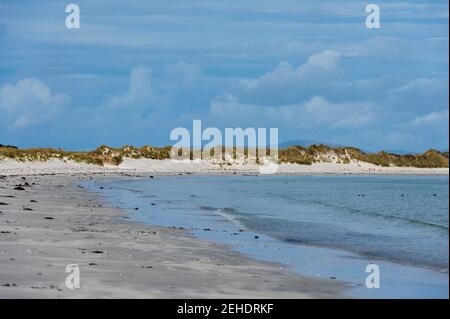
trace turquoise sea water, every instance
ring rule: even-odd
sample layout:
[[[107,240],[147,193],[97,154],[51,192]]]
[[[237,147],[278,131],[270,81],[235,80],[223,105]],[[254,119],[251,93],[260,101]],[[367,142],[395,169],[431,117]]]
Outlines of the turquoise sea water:
[[[132,212],[132,218],[138,221],[152,224],[187,228],[199,237],[229,244],[236,250],[260,259],[280,262],[303,274],[311,276],[330,277],[351,283],[357,295],[372,297],[448,297],[448,214],[449,199],[448,176],[223,176],[217,177],[177,176],[146,179],[105,181],[92,184],[93,189],[102,183],[104,193],[111,201]],[[385,290],[364,290],[365,267],[370,262],[378,263],[384,276]]]

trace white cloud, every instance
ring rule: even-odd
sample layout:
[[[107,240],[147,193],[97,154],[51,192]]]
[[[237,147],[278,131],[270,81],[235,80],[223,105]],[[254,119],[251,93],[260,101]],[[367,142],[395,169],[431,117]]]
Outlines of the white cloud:
[[[338,64],[341,57],[341,53],[333,50],[325,50],[320,53],[316,54],[315,54],[309,57],[306,65],[316,66],[324,69],[329,70],[335,68]]]
[[[35,78],[26,78],[17,82],[17,84],[6,84],[0,88],[0,110],[2,114],[2,118],[14,128],[22,128],[34,125],[53,119],[56,115],[62,111],[69,100],[69,97],[63,94],[55,93],[53,94],[47,85]]]
[[[305,112],[310,115],[315,122],[327,124],[334,128],[356,128],[369,123],[374,119],[374,115],[371,104],[366,102],[355,102],[335,103],[331,103],[322,97],[320,96],[315,96],[305,104]]]
[[[442,110],[444,111],[436,112],[432,112],[428,114],[416,117],[413,121],[412,124],[417,125],[424,125],[433,124],[440,121],[444,120],[448,121],[449,115],[449,111],[447,110]]]
[[[226,126],[247,125],[257,124],[263,126],[281,125],[286,129],[304,128],[317,129],[324,126],[330,129],[354,129],[371,123],[376,120],[372,104],[365,102],[332,103],[320,96],[315,96],[306,102],[289,105],[275,106],[246,104],[239,102],[235,96],[231,95],[227,95],[214,99],[210,106],[209,119]]]
[[[308,85],[308,81],[324,73],[333,71],[338,65],[341,57],[341,53],[331,50],[325,50],[321,52],[313,55],[308,58],[307,62],[301,65],[297,69],[293,68],[291,64],[285,61],[281,61],[274,70],[268,72],[258,78],[241,80],[240,85],[243,90],[254,90],[260,88],[262,89],[272,87],[289,87],[293,85],[297,86],[302,85]]]
[[[408,113],[416,113],[435,112],[448,107],[448,79],[419,78],[412,79],[393,89],[387,93],[386,105],[392,108],[392,111],[398,111],[402,110]]]
[[[125,94],[113,97],[109,103],[109,107],[120,108],[140,108],[153,109],[158,107],[161,105],[162,99],[155,91],[152,82],[151,75],[152,73],[151,68],[140,66],[131,71],[129,82],[129,89]]]

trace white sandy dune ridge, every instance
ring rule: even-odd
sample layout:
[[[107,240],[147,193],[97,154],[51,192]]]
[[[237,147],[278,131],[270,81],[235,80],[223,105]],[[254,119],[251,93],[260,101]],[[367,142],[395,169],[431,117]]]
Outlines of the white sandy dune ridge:
[[[73,174],[116,173],[160,173],[175,174],[182,173],[205,174],[248,173],[259,173],[260,165],[240,163],[231,165],[221,165],[215,164],[205,161],[178,161],[168,160],[138,159],[124,158],[122,163],[117,166],[108,165],[102,166],[71,161],[65,161],[58,159],[50,159],[46,161],[18,161],[11,159],[0,159],[0,175],[25,175],[48,174]],[[276,174],[410,174],[433,175],[449,175],[449,168],[426,168],[404,167],[381,167],[370,163],[358,161],[352,161],[347,164],[332,162],[327,162],[315,163],[311,165],[289,164],[281,164],[277,166]]]

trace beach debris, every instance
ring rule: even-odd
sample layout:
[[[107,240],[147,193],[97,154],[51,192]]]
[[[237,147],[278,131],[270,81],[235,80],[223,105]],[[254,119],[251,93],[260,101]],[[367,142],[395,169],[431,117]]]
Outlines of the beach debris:
[[[26,211],[33,211],[33,209],[32,208],[24,207],[23,210]]]
[[[328,278],[335,280],[337,278],[335,276],[331,276]]]
[[[0,205],[9,205],[9,204],[2,202],[0,202]]]
[[[103,254],[104,252],[100,250],[95,250],[90,253],[97,254]]]
[[[31,203],[37,203],[37,201],[35,200],[30,200]]]
[[[26,189],[21,186],[17,186],[13,189],[15,190],[26,191],[24,190]]]
[[[155,231],[139,231],[138,234],[147,236],[150,235],[159,235],[159,232]]]
[[[254,238],[257,239],[260,237],[256,235],[255,234]]]
[[[6,283],[1,285],[3,287],[16,287],[18,286],[14,283]]]
[[[51,217],[44,217],[44,219],[48,220],[52,220],[55,218]]]
[[[96,263],[93,262],[89,263],[89,266],[95,266],[98,264]]]
[[[153,266],[141,266],[142,269],[149,269],[153,268]]]
[[[56,289],[58,291],[62,291],[62,289],[61,289],[55,285],[50,285],[51,290],[52,289]]]

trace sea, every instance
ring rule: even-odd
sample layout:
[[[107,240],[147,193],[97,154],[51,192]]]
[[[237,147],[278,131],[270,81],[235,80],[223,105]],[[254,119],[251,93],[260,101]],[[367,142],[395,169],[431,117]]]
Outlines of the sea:
[[[205,176],[185,175],[149,178],[111,179],[89,181],[85,184],[94,191],[99,192],[112,204],[128,211],[131,219],[137,222],[167,227],[183,228],[198,238],[224,244],[232,251],[239,252],[253,259],[278,263],[279,267],[306,276],[339,281],[348,287],[345,292],[349,297],[364,298],[448,298],[449,238],[449,176],[371,175],[335,175]],[[366,282],[369,275],[374,275],[369,265],[376,264],[379,287],[369,287]]]

